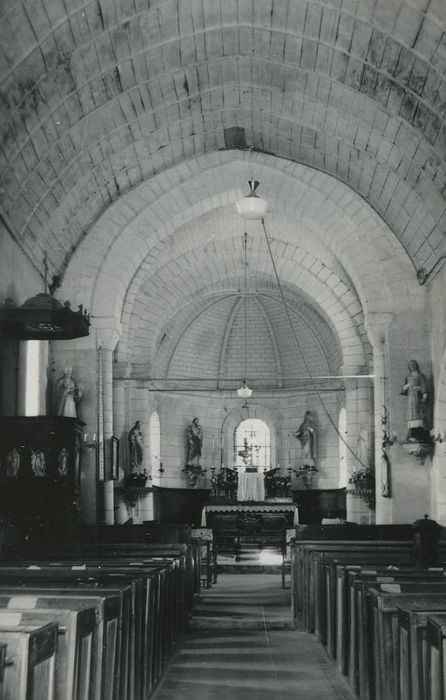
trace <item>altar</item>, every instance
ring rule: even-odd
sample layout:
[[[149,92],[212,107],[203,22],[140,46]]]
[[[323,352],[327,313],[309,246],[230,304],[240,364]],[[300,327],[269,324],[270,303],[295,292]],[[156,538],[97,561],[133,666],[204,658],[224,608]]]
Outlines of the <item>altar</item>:
[[[237,501],[246,502],[246,501],[261,502],[265,501],[265,487],[264,474],[256,472],[242,472],[238,474]]]
[[[212,527],[214,517],[222,515],[244,517],[252,518],[253,515],[260,516],[284,516],[287,522],[288,527],[299,524],[299,517],[297,505],[292,503],[271,503],[264,501],[259,503],[216,504],[207,504],[203,507],[201,521],[201,527]]]

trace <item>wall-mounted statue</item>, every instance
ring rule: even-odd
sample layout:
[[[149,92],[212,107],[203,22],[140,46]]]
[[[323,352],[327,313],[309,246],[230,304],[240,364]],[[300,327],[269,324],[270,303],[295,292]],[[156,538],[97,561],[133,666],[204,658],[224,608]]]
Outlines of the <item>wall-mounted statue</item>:
[[[418,363],[414,360],[410,360],[408,364],[409,373],[404,382],[401,392],[402,395],[407,395],[408,399],[407,410],[407,418],[408,430],[407,441],[411,442],[426,441],[430,442],[429,432],[426,428],[426,406],[429,398],[427,380],[425,375],[420,371]]]
[[[144,448],[144,439],[139,419],[137,420],[131,429],[128,434],[129,452],[129,456],[131,472],[135,472],[139,473],[143,466]]]
[[[199,418],[197,417],[193,419],[192,423],[188,425],[186,433],[186,468],[190,466],[199,466],[202,449],[203,431],[199,423]]]
[[[301,442],[302,456],[305,465],[314,466],[316,457],[316,431],[314,419],[311,411],[306,411],[304,415],[304,419],[294,436]]]
[[[30,447],[31,453],[31,467],[34,477],[46,477],[46,462],[44,453],[40,450],[34,450]]]
[[[68,475],[68,467],[69,453],[67,448],[63,447],[60,451],[57,458],[57,469],[58,475],[64,477]]]
[[[69,366],[65,367],[63,376],[58,379],[56,385],[57,409],[57,416],[73,417],[77,418],[77,406],[81,399],[83,394],[82,390],[75,380],[72,376],[72,368]]]
[[[14,447],[7,456],[6,463],[6,476],[9,478],[17,478],[20,467],[20,454],[18,450]]]

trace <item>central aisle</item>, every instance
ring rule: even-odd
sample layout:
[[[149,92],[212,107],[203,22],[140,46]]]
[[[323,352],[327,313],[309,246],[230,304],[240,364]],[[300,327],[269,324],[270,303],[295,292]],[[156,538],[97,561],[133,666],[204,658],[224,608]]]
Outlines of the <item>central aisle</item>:
[[[222,574],[212,589],[202,592],[192,620],[192,628],[175,654],[164,678],[152,700],[273,700],[352,700],[352,695],[344,678],[340,675],[322,647],[311,635],[293,629],[289,602],[290,592],[280,588],[280,576],[273,574]]]

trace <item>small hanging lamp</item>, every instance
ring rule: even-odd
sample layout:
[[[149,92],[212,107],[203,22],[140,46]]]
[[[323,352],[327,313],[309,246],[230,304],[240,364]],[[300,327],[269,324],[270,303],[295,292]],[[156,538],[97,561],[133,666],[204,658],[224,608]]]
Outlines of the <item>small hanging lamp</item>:
[[[239,214],[245,219],[252,220],[262,220],[268,211],[268,202],[256,194],[256,191],[260,183],[252,178],[247,182],[250,189],[250,194],[242,199],[236,202],[236,206]]]

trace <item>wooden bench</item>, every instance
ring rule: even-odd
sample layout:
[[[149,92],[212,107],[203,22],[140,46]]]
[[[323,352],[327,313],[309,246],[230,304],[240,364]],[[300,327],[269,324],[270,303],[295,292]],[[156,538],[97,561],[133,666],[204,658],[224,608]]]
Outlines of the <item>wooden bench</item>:
[[[319,633],[320,621],[325,619],[325,610],[327,603],[323,566],[329,559],[341,561],[342,558],[347,558],[350,563],[369,561],[386,565],[401,563],[414,564],[414,554],[412,544],[408,542],[368,542],[358,541],[321,543],[317,542],[295,542],[293,546],[292,567],[292,585],[293,613],[296,627],[302,627],[308,631]]]
[[[336,656],[338,669],[345,675],[350,675],[350,669],[355,667],[355,661],[352,657],[357,654],[357,629],[356,608],[353,583],[356,579],[364,582],[387,583],[418,581],[430,580],[441,581],[446,579],[442,571],[427,571],[407,567],[403,567],[396,571],[383,567],[372,566],[368,563],[360,565],[341,564],[333,563],[336,579],[336,588],[335,592],[336,602],[335,630],[336,636]],[[350,676],[352,685],[356,685]],[[333,579],[331,577],[330,586]]]
[[[86,606],[86,599],[97,609],[99,600],[103,606],[113,596],[117,607],[115,616],[96,625],[93,635],[91,662],[92,685],[90,690],[84,690],[84,699],[147,700],[159,681],[180,636],[187,628],[196,594],[199,590],[201,570],[201,540],[198,538],[187,543],[123,542],[86,543],[62,550],[52,547],[37,556],[17,559],[0,564],[0,612],[7,607],[9,597],[24,601],[32,596],[38,599],[34,610],[20,612],[20,602],[18,614],[44,617],[51,614],[50,603],[56,609],[55,617],[73,620],[74,616],[70,605],[79,609],[81,599]],[[73,639],[66,637],[67,644],[58,662],[58,669],[67,669],[66,659],[73,659]],[[76,691],[71,693],[67,682],[63,699],[76,698]]]
[[[51,623],[38,626],[15,625],[9,626],[0,623],[0,643],[7,644],[7,659],[4,671],[3,689],[3,700],[53,700],[55,688],[55,672],[58,628],[57,624]]]
[[[9,608],[0,612],[0,625],[34,627],[39,627],[45,624],[55,622],[58,626],[58,639],[55,674],[56,679],[55,696],[57,700],[80,700],[91,696],[91,654],[86,652],[91,645],[95,624],[95,613],[94,608],[86,608],[76,611],[59,608],[38,609],[32,610]]]
[[[158,681],[172,652],[179,633],[184,630],[188,618],[182,612],[188,608],[190,602],[188,594],[184,587],[184,580],[181,576],[180,561],[184,561],[183,553],[180,549],[178,560],[173,557],[166,558],[138,559],[130,561],[114,557],[95,561],[91,560],[77,560],[75,564],[69,561],[38,564],[39,569],[29,569],[30,562],[13,562],[14,566],[0,568],[0,582],[10,568],[9,575],[19,576],[22,581],[34,573],[56,576],[69,579],[75,574],[77,579],[108,576],[115,583],[118,577],[128,577],[130,581],[142,578],[145,582],[145,596],[150,602],[150,593],[146,592],[156,577],[155,596],[158,602],[159,610],[150,609],[144,617],[145,623],[141,655],[143,660],[143,664],[137,664],[137,668],[144,668],[142,685],[143,689],[142,693],[147,695]],[[134,653],[135,643],[130,647],[123,622],[122,649],[128,664],[121,662],[122,669],[120,687],[121,697],[135,697],[131,688],[135,687],[138,693],[138,683],[124,685],[123,676],[127,679],[130,660],[139,657]],[[150,606],[148,602],[142,608],[140,602],[135,608],[144,610]]]
[[[427,700],[444,700],[446,689],[446,677],[445,648],[444,640],[446,637],[446,614],[429,614],[427,618],[427,651],[426,696]]]
[[[373,661],[371,672],[375,675],[367,680],[375,689],[376,699],[381,700],[393,700],[399,696],[399,664],[400,652],[399,648],[398,609],[401,604],[409,608],[414,604],[422,605],[423,601],[431,603],[433,600],[442,605],[446,603],[446,583],[437,583],[425,581],[421,583],[414,583],[382,584],[376,587],[370,587],[364,604],[371,606],[369,613],[371,621],[371,630],[374,648]]]
[[[41,565],[39,570],[30,570],[24,563],[23,568],[0,566],[0,587],[7,576],[11,579],[19,579],[22,585],[28,581],[32,583],[46,581],[58,585],[73,585],[74,581],[85,590],[84,586],[100,586],[120,596],[120,614],[116,628],[107,628],[114,632],[112,639],[105,642],[109,650],[103,657],[113,661],[113,668],[103,669],[103,684],[109,684],[114,677],[114,697],[131,699],[135,696],[147,694],[160,678],[169,655],[172,631],[172,621],[174,607],[166,565],[148,564],[142,570],[140,566],[122,566],[103,561],[94,564],[76,563],[74,571],[71,565],[61,564]],[[152,598],[152,580],[155,591]],[[155,639],[161,642],[155,645]]]
[[[398,615],[399,629],[400,671],[399,694],[399,700],[427,700],[428,694],[427,659],[427,626],[428,616],[445,613],[446,605],[435,601],[425,601],[419,605],[414,604],[409,608],[404,605],[399,607]]]

